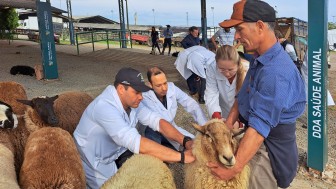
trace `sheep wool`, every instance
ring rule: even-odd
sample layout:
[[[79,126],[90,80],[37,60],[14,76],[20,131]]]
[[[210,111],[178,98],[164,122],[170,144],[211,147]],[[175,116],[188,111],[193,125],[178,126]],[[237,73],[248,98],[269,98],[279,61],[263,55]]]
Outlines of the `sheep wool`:
[[[91,96],[84,92],[74,91],[68,91],[70,92],[65,92],[59,95],[59,97],[55,100],[54,107],[55,113],[56,115],[59,119],[59,127],[60,127],[66,130],[72,135],[77,126],[82,115],[87,106],[94,100]]]
[[[17,176],[19,176],[20,169],[23,162],[23,158],[24,150],[25,145],[30,133],[25,126],[25,122],[24,118],[21,116],[19,117],[18,118],[18,124],[17,128],[13,129],[0,129],[0,144],[4,145],[5,146],[11,151],[14,156],[14,164]]]
[[[138,154],[140,155],[134,155],[124,163],[122,167],[118,171],[115,175],[105,182],[101,189],[145,189],[143,188],[150,189],[174,189],[176,188],[172,174],[169,168],[159,159],[149,155]]]
[[[41,188],[56,188],[79,189],[86,189],[86,184],[84,170],[82,166],[81,160],[72,137],[68,132],[60,128],[54,127],[46,127],[37,130],[29,136],[25,149],[23,166],[21,167],[19,183],[22,189]]]
[[[17,115],[22,115],[24,114],[26,109],[26,105],[23,104],[16,101],[16,99],[21,99],[25,100],[27,99],[27,95],[25,90],[23,86],[20,84],[16,82],[10,81],[6,81],[4,82],[0,82],[0,100],[12,106],[13,112]]]
[[[59,120],[57,127],[59,127],[67,131],[72,135],[77,126],[82,115],[87,106],[90,104],[93,99],[91,96],[84,92],[66,92],[59,95],[59,97],[55,100],[54,105],[54,109],[55,113]],[[26,126],[30,132],[34,132],[36,130],[40,128],[46,127],[50,127],[50,125],[44,122],[33,108],[28,107],[25,114]]]
[[[193,145],[193,149],[192,151],[196,159],[193,163],[187,164],[184,166],[185,176],[184,189],[219,189],[217,188],[225,189],[247,189],[248,187],[250,175],[250,169],[248,165],[243,168],[242,172],[238,174],[232,179],[227,181],[223,180],[219,180],[212,175],[209,168],[206,166],[207,162],[216,162],[219,164],[221,164],[216,157],[217,157],[215,150],[210,147],[201,143],[208,143],[207,139],[203,137],[203,133],[198,133],[195,138]],[[219,122],[215,120],[211,120],[204,126],[205,128],[207,124],[217,122]],[[230,132],[230,130],[224,125],[223,129],[226,130],[223,132]],[[237,148],[237,144],[233,144],[233,148]],[[220,124],[223,124],[222,120]],[[231,145],[230,143],[225,145]],[[219,143],[218,142],[213,143]]]
[[[2,144],[0,144],[0,187],[1,189],[5,188],[16,189],[20,189],[20,188],[17,181],[14,165],[14,157],[12,151],[10,151],[7,147]]]

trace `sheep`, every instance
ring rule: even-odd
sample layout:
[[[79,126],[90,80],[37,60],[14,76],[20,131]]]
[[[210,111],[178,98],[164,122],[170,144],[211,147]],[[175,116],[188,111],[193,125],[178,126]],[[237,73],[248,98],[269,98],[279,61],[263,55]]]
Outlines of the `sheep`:
[[[238,147],[238,143],[234,137],[233,139],[233,134],[227,127],[222,120],[214,119],[207,122],[203,127],[195,124],[193,124],[194,128],[199,131],[194,141],[192,151],[196,158],[194,162],[190,164],[186,164],[184,168],[185,170],[185,185],[184,185],[186,189],[210,189],[214,188],[233,189],[233,188],[242,189],[248,188],[250,170],[248,165],[244,167],[243,171],[237,175],[232,179],[227,181],[219,180],[212,175],[209,168],[206,166],[207,162],[215,162],[223,164],[225,167],[229,168],[234,166],[236,161],[234,155]]]
[[[0,122],[5,122],[7,121],[3,119],[8,119],[8,117],[17,117],[17,119],[17,120],[13,122],[9,122],[9,124],[8,128],[0,128],[0,143],[8,148],[14,156],[14,164],[17,176],[19,175],[19,173],[23,160],[24,147],[27,139],[30,133],[29,132],[25,126],[25,122],[23,116],[16,116],[13,112],[9,105],[6,106],[3,102],[0,106],[0,115],[4,115],[4,111],[7,117],[0,118]],[[17,127],[15,125],[16,123]]]
[[[23,86],[20,84],[16,82],[10,81],[6,81],[4,82],[0,82],[0,100],[12,106],[13,110],[16,115],[22,115],[25,113],[26,107],[25,105],[17,102],[16,99],[22,99],[26,100],[27,99],[27,95],[25,90]]]
[[[35,76],[35,69],[29,66],[23,65],[16,65],[18,66],[13,66],[10,70],[10,74],[13,75],[20,74],[24,75]]]
[[[17,117],[13,112],[13,110],[11,106],[1,101],[0,102],[0,128],[11,129],[16,128],[18,123]]]
[[[102,185],[101,189],[140,189],[144,188],[149,189],[174,189],[176,188],[172,174],[169,168],[160,160],[152,156],[148,155],[138,154],[140,155],[134,155],[123,164],[116,174],[109,179]]]
[[[73,139],[71,135],[66,131],[60,128],[54,127],[44,127],[46,128],[41,128],[31,134],[28,139],[25,149],[24,160],[20,173],[19,182],[22,189],[41,188],[56,188],[79,189],[85,189],[86,187],[85,174],[80,157]]]
[[[0,188],[20,189],[19,185],[18,184],[16,175],[15,171],[14,162],[14,157],[12,151],[10,151],[7,147],[0,143]]]
[[[32,132],[39,128],[50,126],[57,126],[68,131],[72,135],[85,109],[91,102],[94,99],[86,93],[82,92],[67,92],[51,97],[38,97],[31,100],[17,100],[20,102],[30,106],[28,107],[25,115],[26,125],[28,129]],[[35,125],[39,126],[36,129]],[[33,124],[33,127],[29,126]]]

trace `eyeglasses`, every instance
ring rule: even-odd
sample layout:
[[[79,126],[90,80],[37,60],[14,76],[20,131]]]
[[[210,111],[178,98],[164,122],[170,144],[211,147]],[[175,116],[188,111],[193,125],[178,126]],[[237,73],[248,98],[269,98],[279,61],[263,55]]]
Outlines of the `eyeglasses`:
[[[217,70],[221,73],[226,73],[235,74],[236,73],[238,69],[237,68],[231,69],[227,69],[219,68],[217,65]]]

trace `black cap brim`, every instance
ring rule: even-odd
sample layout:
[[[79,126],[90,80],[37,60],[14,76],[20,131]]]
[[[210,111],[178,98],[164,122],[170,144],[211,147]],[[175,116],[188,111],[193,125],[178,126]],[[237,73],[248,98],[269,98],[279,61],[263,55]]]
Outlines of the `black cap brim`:
[[[144,84],[142,85],[131,85],[132,88],[139,92],[146,92],[150,90],[151,90],[151,88]]]

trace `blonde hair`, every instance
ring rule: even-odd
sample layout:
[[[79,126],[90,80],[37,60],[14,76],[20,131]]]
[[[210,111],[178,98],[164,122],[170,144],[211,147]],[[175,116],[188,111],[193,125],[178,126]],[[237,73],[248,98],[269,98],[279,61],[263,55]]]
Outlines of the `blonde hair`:
[[[236,94],[239,91],[245,78],[246,73],[243,66],[242,61],[236,49],[233,47],[229,45],[224,45],[217,49],[215,58],[217,63],[220,60],[229,60],[233,61],[237,66],[238,64],[238,69],[236,75],[237,79],[236,80]]]

